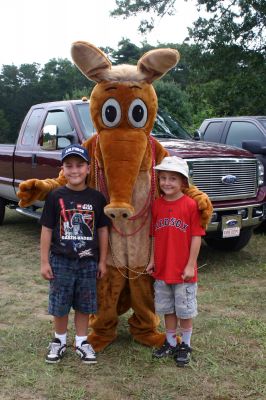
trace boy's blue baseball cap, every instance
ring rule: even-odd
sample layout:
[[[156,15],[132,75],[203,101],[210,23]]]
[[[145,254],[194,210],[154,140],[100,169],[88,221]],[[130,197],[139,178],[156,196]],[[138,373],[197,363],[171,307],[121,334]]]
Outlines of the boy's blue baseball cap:
[[[83,147],[77,144],[72,144],[74,145],[70,145],[63,149],[62,152],[61,161],[63,162],[66,157],[71,156],[79,156],[85,160],[86,162],[90,163],[90,158],[87,150]]]

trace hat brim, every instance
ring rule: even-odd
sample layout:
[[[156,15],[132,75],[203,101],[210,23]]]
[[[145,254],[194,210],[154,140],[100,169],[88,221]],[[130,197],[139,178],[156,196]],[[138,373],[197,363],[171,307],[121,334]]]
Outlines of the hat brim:
[[[185,178],[189,179],[188,174],[184,171],[180,169],[176,168],[177,169],[173,168],[159,166],[155,166],[154,169],[158,171],[175,172],[182,174]]]
[[[81,154],[77,152],[70,152],[67,154],[63,157],[62,157],[61,161],[63,162],[66,158],[72,156],[76,156],[81,158],[87,162],[88,163],[91,161],[85,156],[84,156]]]

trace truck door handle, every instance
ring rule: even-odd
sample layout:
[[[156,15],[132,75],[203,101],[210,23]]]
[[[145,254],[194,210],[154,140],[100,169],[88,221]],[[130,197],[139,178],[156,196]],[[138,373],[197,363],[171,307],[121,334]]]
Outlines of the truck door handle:
[[[32,167],[36,167],[37,165],[37,155],[36,154],[32,154]]]

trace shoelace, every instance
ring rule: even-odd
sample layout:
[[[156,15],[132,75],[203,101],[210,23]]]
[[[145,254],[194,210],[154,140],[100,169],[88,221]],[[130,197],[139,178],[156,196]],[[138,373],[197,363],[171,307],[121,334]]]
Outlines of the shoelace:
[[[186,358],[187,354],[189,351],[189,350],[188,346],[181,346],[183,347],[179,347],[177,351],[177,357],[184,358]]]
[[[57,354],[58,349],[60,348],[60,344],[59,343],[51,342],[49,345],[48,349],[49,349],[51,354]]]
[[[80,347],[84,352],[86,355],[87,356],[91,356],[95,357],[95,352],[90,344],[85,344]]]

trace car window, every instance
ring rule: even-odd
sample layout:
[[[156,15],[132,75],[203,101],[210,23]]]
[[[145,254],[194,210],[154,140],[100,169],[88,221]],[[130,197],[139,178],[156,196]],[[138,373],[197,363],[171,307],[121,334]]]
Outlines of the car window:
[[[40,119],[43,114],[43,108],[38,108],[33,110],[28,120],[25,128],[24,131],[21,143],[24,145],[28,146],[33,145],[33,144],[35,137],[35,133],[37,130],[38,126],[40,122]]]
[[[223,123],[218,121],[216,122],[210,122],[207,127],[204,134],[204,141],[215,142],[215,143],[220,142],[220,130]]]
[[[266,119],[259,119],[259,122],[262,124],[265,129],[266,129]]]
[[[45,120],[44,127],[47,125],[56,125],[57,127],[57,134],[60,135],[65,135],[70,133],[73,129],[71,126],[68,115],[67,111],[62,109],[57,109],[55,110],[51,110],[49,111]]]
[[[181,126],[179,122],[174,119],[167,113],[161,110],[159,110],[157,114],[156,120],[152,131],[152,136],[159,138],[173,138],[178,139],[191,140],[192,138],[186,130]]]
[[[254,124],[250,122],[240,121],[236,121],[231,123],[227,136],[226,140],[226,144],[242,148],[242,142],[246,140],[253,140],[262,141],[263,139],[262,133],[260,131]]]
[[[96,130],[93,125],[90,114],[89,108],[89,104],[87,103],[83,103],[81,104],[77,104],[76,107],[78,113],[77,113],[81,127],[83,134],[86,139],[92,136],[96,131]]]

